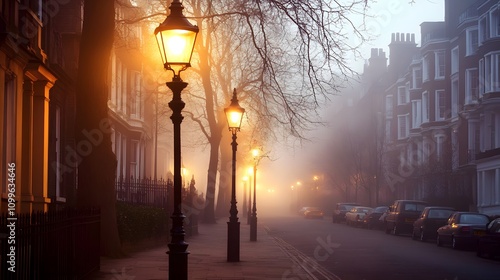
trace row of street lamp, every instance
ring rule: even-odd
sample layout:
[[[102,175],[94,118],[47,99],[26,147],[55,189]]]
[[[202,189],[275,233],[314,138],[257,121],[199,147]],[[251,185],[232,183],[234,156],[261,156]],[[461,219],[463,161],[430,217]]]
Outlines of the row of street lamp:
[[[164,68],[173,72],[172,81],[166,83],[167,87],[173,91],[173,98],[168,104],[172,111],[171,119],[173,124],[174,174],[174,207],[172,214],[171,240],[168,245],[169,265],[169,279],[188,280],[188,243],[184,241],[185,233],[183,226],[184,215],[182,211],[182,197],[181,146],[181,123],[183,119],[182,112],[185,105],[181,97],[181,92],[188,84],[181,79],[180,73],[190,67],[190,63],[199,28],[189,22],[182,12],[184,8],[180,0],[173,0],[169,8],[170,13],[163,22],[154,30]],[[229,129],[232,134],[232,178],[230,216],[228,223],[227,254],[227,262],[239,262],[240,249],[240,223],[238,219],[238,214],[235,190],[235,185],[237,138],[236,134],[240,129],[243,116],[245,111],[238,103],[235,89],[234,88],[231,104],[224,110],[227,120]],[[250,241],[257,241],[256,191],[256,175],[259,158],[258,150],[253,150],[254,164],[253,168],[254,178],[253,203],[250,218]]]

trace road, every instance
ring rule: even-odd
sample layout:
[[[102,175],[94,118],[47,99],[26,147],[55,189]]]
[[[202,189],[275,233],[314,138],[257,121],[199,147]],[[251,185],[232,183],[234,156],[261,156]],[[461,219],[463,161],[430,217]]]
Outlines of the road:
[[[342,224],[334,224],[328,216],[323,219],[307,219],[297,216],[287,217],[264,217],[259,220],[259,226],[264,226],[272,237],[276,239],[287,252],[296,251],[292,254],[303,256],[297,261],[310,270],[323,270],[329,272],[329,276],[316,276],[310,279],[377,280],[500,280],[500,259],[491,260],[476,257],[475,252],[470,250],[454,250],[448,247],[437,247],[434,241],[422,242],[412,240],[410,236],[399,236],[389,235],[380,230],[371,230],[353,227]],[[293,276],[293,269],[286,273],[283,279],[305,279]],[[308,261],[304,256],[309,257]]]

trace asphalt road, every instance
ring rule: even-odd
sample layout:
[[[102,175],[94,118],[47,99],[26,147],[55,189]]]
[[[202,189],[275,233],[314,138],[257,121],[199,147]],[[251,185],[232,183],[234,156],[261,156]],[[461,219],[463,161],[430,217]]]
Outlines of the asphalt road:
[[[371,230],[353,227],[342,224],[334,224],[329,216],[322,219],[307,219],[297,216],[287,217],[264,217],[259,220],[259,225],[267,228],[271,236],[294,248],[311,259],[310,264],[304,264],[314,270],[317,265],[326,270],[336,277],[325,277],[316,279],[370,280],[500,280],[500,259],[490,260],[477,257],[473,250],[454,250],[449,247],[437,247],[434,241],[423,242],[412,240],[410,236],[399,236],[389,235],[380,230]],[[302,279],[290,275],[285,279]]]

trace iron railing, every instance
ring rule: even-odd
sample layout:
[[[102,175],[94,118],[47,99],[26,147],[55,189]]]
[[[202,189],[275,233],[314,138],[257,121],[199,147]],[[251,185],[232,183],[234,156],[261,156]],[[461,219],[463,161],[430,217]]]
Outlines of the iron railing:
[[[96,209],[78,210],[68,209],[63,211],[41,212],[9,215],[5,213],[1,214],[0,227],[2,238],[0,242],[1,259],[0,268],[1,272],[0,279],[30,279],[83,279],[100,268],[100,212]]]

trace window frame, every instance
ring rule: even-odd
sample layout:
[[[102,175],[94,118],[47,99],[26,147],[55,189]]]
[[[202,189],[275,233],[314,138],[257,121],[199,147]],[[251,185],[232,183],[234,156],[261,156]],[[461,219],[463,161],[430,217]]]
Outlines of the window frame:
[[[474,55],[477,51],[479,44],[479,31],[478,26],[474,26],[466,29],[466,56]]]
[[[434,79],[439,80],[444,79],[445,75],[446,67],[445,54],[445,50],[438,50],[434,52],[434,56],[435,60],[434,59],[435,75]]]
[[[408,113],[403,115],[398,115],[398,139],[404,139],[408,137],[409,135],[409,115]]]
[[[459,51],[459,47],[457,46],[453,48],[452,49],[450,53],[451,61],[451,73],[452,75],[459,72],[459,60],[460,56]]]
[[[478,68],[469,68],[465,70],[465,101],[464,99],[465,104],[471,104],[477,102],[479,98],[479,73]]]
[[[425,123],[430,121],[430,104],[429,95],[428,91],[424,91],[422,94],[422,123]]]
[[[439,90],[435,90],[435,120],[437,121],[441,121],[445,120],[446,116],[446,99],[445,90],[443,89],[437,89]]]

